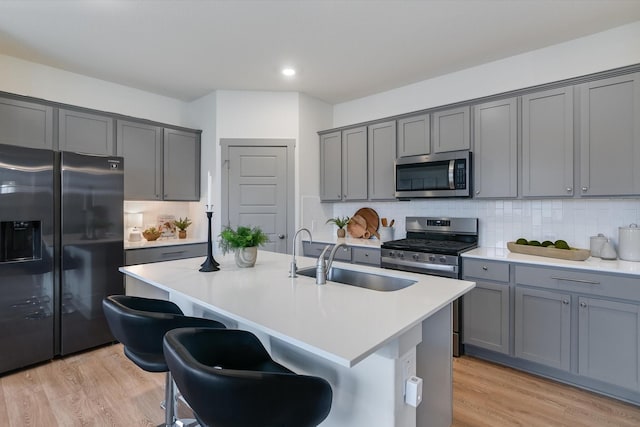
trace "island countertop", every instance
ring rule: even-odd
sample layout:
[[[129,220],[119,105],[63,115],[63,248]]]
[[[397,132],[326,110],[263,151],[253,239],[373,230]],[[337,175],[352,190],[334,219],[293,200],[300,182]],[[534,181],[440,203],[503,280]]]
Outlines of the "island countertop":
[[[215,258],[220,264],[220,272],[198,272],[203,257],[123,267],[120,272],[170,293],[176,293],[212,311],[262,331],[273,337],[347,367],[351,367],[410,329],[474,287],[474,283],[438,277],[335,262],[335,266],[390,276],[407,278],[417,281],[414,285],[393,292],[381,292],[327,281],[326,285],[316,285],[315,278],[300,276],[296,278],[288,278],[290,255],[259,251],[256,266],[252,268],[237,268],[232,254]],[[315,266],[315,258],[297,257],[298,268]]]

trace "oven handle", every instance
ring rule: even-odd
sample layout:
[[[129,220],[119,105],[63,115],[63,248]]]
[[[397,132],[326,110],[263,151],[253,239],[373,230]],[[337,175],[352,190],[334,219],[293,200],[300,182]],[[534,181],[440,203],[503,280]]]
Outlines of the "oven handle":
[[[427,264],[414,262],[410,261],[400,260],[396,258],[382,257],[381,263],[385,262],[389,265],[401,265],[413,267],[418,267],[430,270],[438,271],[455,272],[457,266],[453,265]]]

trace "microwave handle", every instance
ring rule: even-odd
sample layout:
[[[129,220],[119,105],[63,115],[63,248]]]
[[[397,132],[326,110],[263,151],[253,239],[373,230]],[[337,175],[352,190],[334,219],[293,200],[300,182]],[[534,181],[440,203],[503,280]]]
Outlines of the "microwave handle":
[[[454,171],[455,161],[456,160],[452,159],[449,161],[448,174],[449,189],[454,190],[455,190]]]

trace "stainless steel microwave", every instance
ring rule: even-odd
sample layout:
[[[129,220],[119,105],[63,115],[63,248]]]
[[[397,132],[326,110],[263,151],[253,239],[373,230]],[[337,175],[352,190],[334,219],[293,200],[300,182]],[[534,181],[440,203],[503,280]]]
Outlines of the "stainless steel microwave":
[[[430,155],[415,156],[399,158],[395,163],[395,172],[396,198],[405,199],[418,198],[455,197],[469,197],[471,194],[471,151],[460,151],[459,152],[441,153]]]

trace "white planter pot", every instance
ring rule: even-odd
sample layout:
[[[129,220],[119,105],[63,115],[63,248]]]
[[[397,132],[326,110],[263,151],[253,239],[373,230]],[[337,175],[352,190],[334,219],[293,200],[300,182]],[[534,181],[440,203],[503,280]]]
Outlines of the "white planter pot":
[[[245,268],[250,267],[254,267],[257,259],[257,249],[258,251],[257,245],[253,247],[249,247],[237,249],[235,253],[235,260],[238,267]]]

